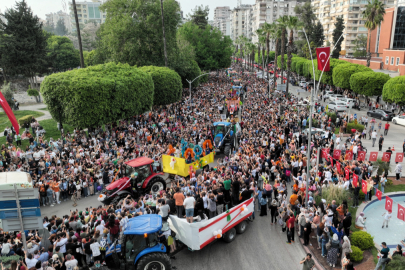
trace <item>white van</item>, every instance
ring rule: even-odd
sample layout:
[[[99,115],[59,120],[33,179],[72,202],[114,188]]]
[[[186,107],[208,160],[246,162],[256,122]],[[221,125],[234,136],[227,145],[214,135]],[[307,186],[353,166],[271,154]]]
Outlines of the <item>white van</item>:
[[[17,189],[29,189],[33,188],[33,186],[32,179],[29,173],[23,172],[3,172],[1,173],[0,174],[0,189],[1,191],[8,190],[14,190],[14,184],[17,184]]]

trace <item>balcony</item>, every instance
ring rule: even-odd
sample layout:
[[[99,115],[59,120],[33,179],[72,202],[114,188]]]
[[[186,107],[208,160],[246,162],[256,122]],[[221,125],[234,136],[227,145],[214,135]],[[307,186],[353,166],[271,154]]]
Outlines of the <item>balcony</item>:
[[[331,5],[330,1],[325,1],[320,4],[323,6],[330,6]]]

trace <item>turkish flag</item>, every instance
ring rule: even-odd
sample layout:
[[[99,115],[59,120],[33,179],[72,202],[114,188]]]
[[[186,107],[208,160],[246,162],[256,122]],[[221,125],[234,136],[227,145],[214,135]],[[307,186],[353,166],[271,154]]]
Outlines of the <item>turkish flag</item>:
[[[397,151],[396,155],[395,162],[403,162],[404,154],[405,153],[398,153]]]
[[[332,156],[329,156],[331,164],[332,168],[333,166],[333,160]]]
[[[389,152],[384,152],[383,154],[382,161],[385,162],[389,162],[391,157],[391,153]]]
[[[337,162],[336,165],[337,169],[339,174],[341,174],[341,166],[340,162]]]
[[[330,71],[330,62],[329,58],[330,54],[330,47],[323,47],[319,48],[316,48],[317,60],[318,66],[318,70],[328,72],[326,71]]]
[[[333,152],[333,158],[337,160],[339,160],[341,155],[341,150],[336,150],[336,148]]]
[[[345,177],[348,181],[350,178],[350,172],[349,168],[345,168]]]
[[[358,153],[357,160],[360,161],[364,161],[365,160],[366,152],[364,151],[358,151]]]
[[[345,156],[345,160],[352,160],[353,158],[353,152],[349,150],[347,152],[346,150]]]
[[[370,152],[369,162],[370,161],[376,162],[374,161],[376,161],[378,156],[378,152]]]
[[[393,200],[387,196],[386,195],[385,209],[388,211],[392,211],[393,204]]]
[[[403,221],[405,221],[405,207],[401,206],[403,205],[398,204],[398,211],[397,218]]]
[[[381,202],[382,196],[382,192],[378,189],[376,189],[376,195],[379,201],[380,200]]]
[[[15,130],[18,135],[19,133],[19,125],[12,110],[7,102],[7,101],[1,92],[0,93],[0,103],[2,107],[9,119]]]
[[[321,157],[327,159],[328,159],[329,153],[329,149],[327,148],[323,148],[321,153]]]
[[[365,194],[367,194],[367,182],[364,180],[362,180],[362,192]]]
[[[352,185],[355,187],[358,187],[358,175],[354,174],[353,175],[353,181]]]

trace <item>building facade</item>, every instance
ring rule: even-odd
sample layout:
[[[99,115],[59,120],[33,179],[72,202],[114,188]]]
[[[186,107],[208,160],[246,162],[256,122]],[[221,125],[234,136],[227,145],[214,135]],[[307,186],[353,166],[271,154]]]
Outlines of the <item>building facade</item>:
[[[78,17],[78,19],[79,23],[83,23],[84,24],[90,22],[100,23],[104,23],[106,18],[106,13],[104,13],[98,8],[106,1],[102,0],[93,0],[90,2],[76,2],[76,6]],[[70,23],[72,26],[72,32],[76,31],[74,11],[72,2],[69,2],[70,19]]]
[[[55,27],[56,27],[57,23],[59,20],[63,20],[65,26],[69,33],[72,32],[72,25],[70,21],[70,16],[62,11],[59,11],[55,13],[50,13],[45,15],[46,17],[46,23]]]
[[[252,20],[253,12],[252,5],[239,4],[236,8],[235,7],[232,11],[230,18],[230,30],[231,34],[230,36],[232,40],[236,40],[239,36],[243,36],[249,39],[251,39],[253,35],[252,28],[252,24],[253,24]]]
[[[224,35],[230,36],[231,34],[231,28],[230,17],[232,13],[232,12],[229,6],[224,6],[222,7],[216,7],[214,11],[214,19],[213,26],[218,28],[223,34]]]

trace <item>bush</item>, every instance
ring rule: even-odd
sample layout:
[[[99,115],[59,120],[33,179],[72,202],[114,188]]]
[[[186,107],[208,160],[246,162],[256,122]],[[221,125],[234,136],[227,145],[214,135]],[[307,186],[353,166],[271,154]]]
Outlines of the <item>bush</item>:
[[[29,127],[33,118],[33,116],[31,115],[27,115],[18,119],[18,122],[21,127],[27,127],[25,128]]]
[[[350,79],[351,75],[356,73],[358,72],[373,71],[369,68],[361,65],[348,63],[346,64],[341,64],[335,67],[332,74],[333,82],[334,85],[345,89],[350,89]]]
[[[349,192],[347,191],[346,190],[334,185],[331,185],[326,188],[323,188],[322,191],[322,195],[321,197],[326,200],[327,204],[331,204],[332,202],[332,200],[337,200],[335,201],[339,204],[344,200],[349,200]]]
[[[1,90],[2,93],[8,104],[9,104],[10,108],[13,108],[14,106],[14,99],[13,101],[14,94],[13,89],[12,91],[10,83],[5,82]]]
[[[38,90],[30,88],[27,90],[28,97],[29,96],[36,96],[34,97],[39,96],[39,94]]]
[[[354,245],[358,247],[362,250],[366,250],[374,246],[373,237],[368,233],[364,231],[355,231],[357,232],[353,232],[351,236],[351,244]]]
[[[393,185],[393,180],[391,179],[387,179],[386,186],[389,186]]]
[[[356,129],[357,131],[362,132],[364,129],[365,128],[364,125],[358,124],[353,123],[355,122],[351,122],[347,124],[347,128],[346,129],[347,133],[351,134],[352,133],[351,131],[352,129]]]
[[[174,103],[180,100],[182,95],[182,86],[181,77],[175,71],[165,67],[147,66],[138,68],[142,71],[147,73],[152,76],[154,84],[154,96],[153,100],[155,105],[165,105],[169,104]]]
[[[405,103],[405,76],[397,76],[399,77],[392,78],[385,83],[383,88],[382,97],[384,101],[392,103],[401,104]]]
[[[351,245],[352,253],[350,253],[350,257],[352,261],[357,262],[359,262],[363,260],[363,251],[359,248],[357,246]]]
[[[405,257],[401,256],[393,256],[391,262],[387,265],[386,269],[389,270],[403,270],[405,265]]]
[[[384,85],[391,77],[387,74],[371,71],[367,71],[365,72],[360,72],[353,74],[350,78],[350,86],[352,90],[356,93],[367,96],[381,96]]]

